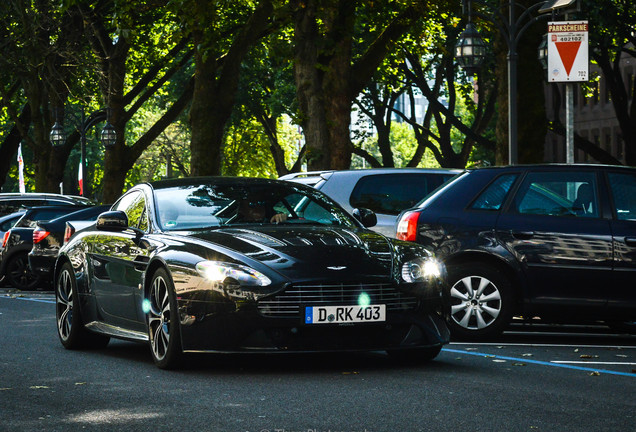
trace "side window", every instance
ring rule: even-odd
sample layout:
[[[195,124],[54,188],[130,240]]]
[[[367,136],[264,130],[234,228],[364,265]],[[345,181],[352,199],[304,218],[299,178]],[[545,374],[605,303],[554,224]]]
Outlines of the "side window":
[[[636,220],[636,174],[609,173],[609,179],[610,187],[616,211],[616,215],[619,220]]]
[[[515,209],[518,213],[557,216],[598,217],[599,211],[596,176],[589,172],[564,171],[562,172],[530,172],[524,180],[515,198]]]
[[[398,215],[402,210],[413,207],[429,193],[443,183],[448,178],[440,174],[411,174],[400,174],[368,175],[360,179],[352,192],[350,203],[354,208],[361,207],[370,209],[377,213],[383,214]]]
[[[496,178],[477,198],[471,206],[472,209],[483,210],[500,210],[508,194],[512,185],[517,177],[517,174],[507,174]]]
[[[148,230],[148,215],[145,209],[145,199],[142,192],[137,191],[124,195],[116,205],[114,209],[123,211],[127,214],[129,222],[129,226],[138,228],[144,231]]]

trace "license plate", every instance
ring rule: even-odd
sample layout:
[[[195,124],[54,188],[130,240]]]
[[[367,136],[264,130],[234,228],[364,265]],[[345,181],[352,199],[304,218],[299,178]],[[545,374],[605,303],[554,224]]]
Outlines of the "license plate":
[[[331,324],[350,323],[373,322],[381,322],[386,320],[386,305],[382,304],[380,305],[358,306],[339,306],[305,307],[305,324]]]

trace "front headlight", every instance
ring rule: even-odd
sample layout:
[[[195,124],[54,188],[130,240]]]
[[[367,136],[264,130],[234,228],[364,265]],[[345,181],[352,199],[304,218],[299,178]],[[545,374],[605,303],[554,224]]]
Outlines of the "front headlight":
[[[419,258],[405,263],[402,267],[402,277],[405,282],[410,283],[423,281],[441,277],[444,267],[443,263],[433,258]]]
[[[271,280],[266,276],[258,271],[244,265],[215,261],[202,261],[196,264],[196,270],[205,278],[211,281],[222,282],[227,278],[231,278],[239,282],[240,285],[247,286],[266,286],[271,284]]]

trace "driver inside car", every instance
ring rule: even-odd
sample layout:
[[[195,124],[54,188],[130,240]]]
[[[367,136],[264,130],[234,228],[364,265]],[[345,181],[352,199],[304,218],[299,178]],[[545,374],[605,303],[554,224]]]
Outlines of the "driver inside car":
[[[239,207],[237,220],[240,222],[261,222],[279,223],[287,220],[287,215],[283,213],[276,213],[270,218],[267,217],[267,210],[264,203],[260,201],[242,200]]]

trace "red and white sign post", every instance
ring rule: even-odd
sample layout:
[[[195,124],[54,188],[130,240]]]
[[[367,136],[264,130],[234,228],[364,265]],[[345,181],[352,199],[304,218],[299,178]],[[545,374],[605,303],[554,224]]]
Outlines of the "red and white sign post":
[[[549,22],[547,39],[548,43],[548,82],[575,82],[588,81],[589,75],[588,30],[588,21],[566,21],[564,22]]]
[[[548,82],[565,82],[566,104],[566,162],[571,164],[575,162],[574,150],[574,82],[588,81],[589,75],[588,32],[589,28],[588,21],[565,21],[563,22],[549,22],[547,38],[548,46]]]

